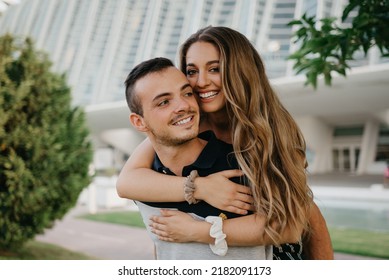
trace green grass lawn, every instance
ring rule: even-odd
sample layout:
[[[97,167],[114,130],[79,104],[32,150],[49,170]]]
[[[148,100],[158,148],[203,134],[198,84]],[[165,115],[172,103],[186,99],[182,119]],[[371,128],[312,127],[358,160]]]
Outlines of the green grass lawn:
[[[123,225],[130,226],[145,228],[142,218],[139,212],[137,211],[124,211],[120,212],[110,212],[94,214],[86,214],[78,217],[94,221],[104,222]]]
[[[329,228],[330,233],[334,250],[336,252],[348,253],[357,255],[374,257],[378,258],[389,259],[389,232],[375,232],[351,229]],[[112,212],[84,215],[79,218],[83,218],[97,221],[113,223],[144,228],[143,221],[138,211],[125,211],[121,212]]]
[[[358,230],[354,229],[334,228],[329,229],[334,250],[338,252],[374,257],[378,258],[389,259],[389,232],[379,232]]]
[[[7,251],[0,251],[0,260],[93,260],[94,258],[85,255],[80,253],[75,252],[62,248],[58,246],[46,243],[34,241],[29,241],[26,245],[19,249],[11,252]]]

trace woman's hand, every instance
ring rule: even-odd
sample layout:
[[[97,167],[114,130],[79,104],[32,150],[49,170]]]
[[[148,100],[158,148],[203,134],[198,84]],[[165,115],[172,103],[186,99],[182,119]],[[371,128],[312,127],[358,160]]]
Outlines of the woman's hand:
[[[203,200],[209,204],[219,209],[226,211],[243,215],[247,214],[249,210],[254,211],[253,201],[254,201],[249,187],[232,182],[229,178],[238,177],[243,176],[243,171],[236,169],[232,170],[221,171],[204,177],[197,177],[195,180],[196,189],[194,195],[196,199]]]
[[[160,240],[179,243],[194,242],[208,243],[211,238],[209,235],[210,224],[204,221],[200,221],[195,219],[188,214],[177,210],[171,210],[161,209],[161,216],[153,216],[150,218],[151,222],[150,223],[151,231],[158,236]]]

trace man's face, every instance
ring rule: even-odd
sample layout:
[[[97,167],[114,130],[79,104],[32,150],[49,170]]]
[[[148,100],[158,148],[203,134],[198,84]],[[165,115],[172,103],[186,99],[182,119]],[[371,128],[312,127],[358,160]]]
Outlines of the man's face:
[[[191,88],[184,74],[175,67],[169,67],[161,72],[149,74],[138,81],[135,86],[135,91],[140,100],[143,110],[143,117],[138,116],[140,122],[142,127],[142,131],[146,132],[151,140],[155,140],[158,143],[167,146],[174,146],[182,144],[197,137],[199,128],[199,108]]]

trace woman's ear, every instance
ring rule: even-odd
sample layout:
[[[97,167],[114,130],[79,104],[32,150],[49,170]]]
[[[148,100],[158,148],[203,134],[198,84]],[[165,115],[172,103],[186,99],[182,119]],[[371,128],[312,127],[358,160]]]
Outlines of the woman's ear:
[[[130,123],[139,131],[142,132],[147,132],[148,130],[147,126],[144,121],[143,117],[135,113],[131,113],[129,116]]]

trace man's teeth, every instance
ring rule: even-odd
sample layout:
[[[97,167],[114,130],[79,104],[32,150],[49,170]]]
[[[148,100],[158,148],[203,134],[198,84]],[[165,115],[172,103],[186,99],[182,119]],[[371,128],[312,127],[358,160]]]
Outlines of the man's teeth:
[[[211,91],[209,92],[203,93],[199,93],[200,98],[209,98],[214,96],[218,94],[218,92],[216,91]]]
[[[175,123],[175,125],[182,125],[188,123],[191,119],[191,117],[188,117],[188,118],[181,120]]]

